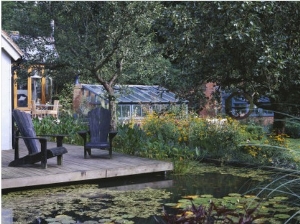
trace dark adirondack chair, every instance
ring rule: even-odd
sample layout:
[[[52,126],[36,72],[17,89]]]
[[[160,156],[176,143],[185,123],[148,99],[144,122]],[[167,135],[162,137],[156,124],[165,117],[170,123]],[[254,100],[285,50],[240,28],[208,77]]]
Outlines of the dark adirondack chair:
[[[109,157],[112,158],[112,141],[115,136],[116,136],[117,132],[114,132],[110,131],[110,125],[111,115],[110,110],[106,109],[102,107],[98,107],[96,108],[91,110],[88,114],[89,130],[85,131],[81,131],[77,133],[83,138],[84,142],[84,157],[86,160],[87,156],[87,152],[91,157],[91,150],[92,148],[101,149],[108,149],[109,151]]]
[[[32,120],[31,115],[25,112],[18,110],[13,110],[13,118],[16,123],[18,128],[15,134],[14,140],[15,156],[14,161],[10,162],[9,166],[20,166],[28,164],[33,164],[38,162],[42,162],[41,163],[42,168],[47,169],[47,159],[57,157],[57,164],[62,166],[62,155],[67,153],[67,149],[62,146],[63,139],[65,135],[48,135],[56,138],[57,147],[49,149],[47,149],[47,142],[46,135],[41,136],[37,136],[34,128]],[[19,139],[21,138],[23,139],[28,150],[28,155],[27,155],[19,159]],[[40,151],[38,148],[38,145],[36,140],[39,140],[41,147]]]

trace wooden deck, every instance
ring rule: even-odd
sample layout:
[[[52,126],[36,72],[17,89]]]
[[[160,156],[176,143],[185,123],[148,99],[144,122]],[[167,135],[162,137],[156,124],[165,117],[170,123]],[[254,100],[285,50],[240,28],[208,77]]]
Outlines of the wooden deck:
[[[173,170],[173,164],[170,162],[166,162],[131,156],[114,152],[112,159],[109,159],[108,152],[107,150],[92,149],[92,157],[85,159],[83,157],[83,147],[79,146],[64,144],[68,151],[68,153],[64,154],[62,167],[56,164],[56,158],[48,159],[48,169],[41,169],[39,163],[33,165],[29,165],[25,167],[8,167],[9,162],[13,160],[14,156],[14,150],[2,150],[2,167],[1,171],[2,177],[1,184],[3,189],[37,186],[53,184],[57,184],[73,182],[123,176],[161,172],[169,171]],[[20,153],[26,155],[27,150],[23,142],[20,147],[21,148]],[[48,142],[48,148],[56,145],[52,142]]]

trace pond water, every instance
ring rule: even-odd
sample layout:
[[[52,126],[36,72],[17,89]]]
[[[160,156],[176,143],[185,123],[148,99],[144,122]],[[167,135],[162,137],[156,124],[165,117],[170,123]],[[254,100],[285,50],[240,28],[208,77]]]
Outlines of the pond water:
[[[296,177],[296,181],[288,176],[280,181],[273,181],[281,178],[284,174],[275,174],[264,171],[251,169],[224,167],[219,167],[208,165],[201,165],[196,173],[182,176],[146,175],[141,175],[137,177],[124,177],[115,179],[94,181],[89,183],[64,186],[47,187],[39,189],[21,190],[10,192],[2,192],[2,223],[118,223],[147,223],[156,224],[155,218],[160,220],[163,206],[169,214],[178,214],[178,208],[185,208],[191,204],[189,197],[194,199],[195,205],[207,204],[211,201],[229,207],[238,202],[250,197],[250,204],[257,206],[261,201],[254,195],[267,198],[260,210],[265,209],[264,214],[271,214],[278,217],[256,223],[286,223],[300,223],[300,205],[299,192],[296,192],[299,186],[299,177]],[[287,197],[283,190],[274,190],[290,180],[292,184],[283,188],[294,197]],[[267,189],[273,189],[273,193],[268,195],[271,191]],[[295,215],[294,219],[288,219]]]

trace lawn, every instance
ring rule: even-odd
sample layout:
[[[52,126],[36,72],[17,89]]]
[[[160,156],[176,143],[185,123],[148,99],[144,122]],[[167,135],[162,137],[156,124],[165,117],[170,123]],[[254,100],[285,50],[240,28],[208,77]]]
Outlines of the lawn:
[[[292,150],[293,149],[299,153],[299,157],[300,155],[300,141],[299,137],[298,139],[289,138],[289,146]]]

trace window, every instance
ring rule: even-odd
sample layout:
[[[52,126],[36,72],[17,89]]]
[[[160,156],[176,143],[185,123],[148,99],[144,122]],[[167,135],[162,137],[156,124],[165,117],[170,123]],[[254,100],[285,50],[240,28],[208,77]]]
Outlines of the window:
[[[132,116],[133,117],[142,117],[142,110],[141,105],[133,105]]]
[[[118,118],[127,118],[131,117],[130,109],[130,105],[118,105],[117,108],[117,114]]]

